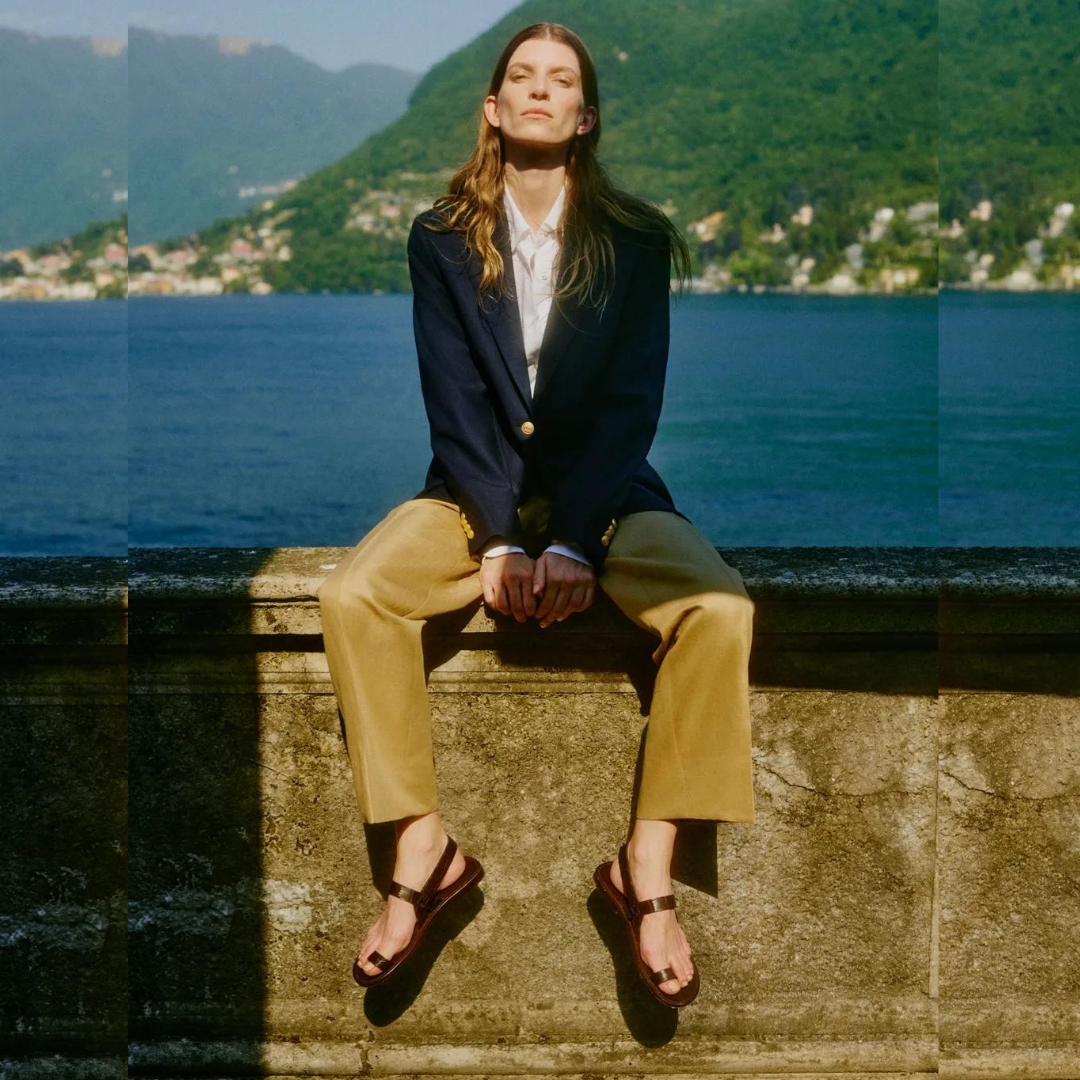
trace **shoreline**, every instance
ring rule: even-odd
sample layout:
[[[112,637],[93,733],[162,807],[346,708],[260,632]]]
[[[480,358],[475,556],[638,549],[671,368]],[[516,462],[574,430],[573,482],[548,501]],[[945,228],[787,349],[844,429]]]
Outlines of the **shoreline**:
[[[717,288],[695,288],[693,282],[686,292],[675,294],[681,299],[687,296],[740,295],[775,295],[838,298],[870,297],[891,299],[938,296],[942,292],[1034,294],[1080,295],[1080,288],[1054,286],[1022,287],[999,283],[980,284],[952,283],[934,288],[910,288],[891,290],[853,289],[830,289],[825,285],[813,287],[746,285]],[[22,296],[0,295],[0,303],[80,302],[85,303],[136,300],[146,298],[180,299],[234,296],[364,296],[413,295],[407,291],[374,290],[369,292],[320,292],[287,291],[247,292],[200,292],[192,291],[146,292],[138,291],[122,296],[89,297],[84,295]]]

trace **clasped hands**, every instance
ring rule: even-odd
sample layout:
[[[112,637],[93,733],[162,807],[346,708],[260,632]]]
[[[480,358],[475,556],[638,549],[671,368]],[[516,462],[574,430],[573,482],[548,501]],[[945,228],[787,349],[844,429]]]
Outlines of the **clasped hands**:
[[[535,615],[543,629],[555,621],[562,621],[574,612],[586,610],[592,604],[595,596],[596,575],[594,569],[582,562],[554,552],[544,552],[535,561],[520,551],[482,559],[480,574],[484,600],[487,605],[503,614],[512,614],[520,623]]]

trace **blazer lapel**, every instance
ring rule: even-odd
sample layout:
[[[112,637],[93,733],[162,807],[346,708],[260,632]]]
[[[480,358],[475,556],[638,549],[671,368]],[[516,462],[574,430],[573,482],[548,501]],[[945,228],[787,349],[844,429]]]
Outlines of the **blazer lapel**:
[[[564,309],[557,301],[553,301],[551,307],[538,359],[534,398],[539,399],[551,381],[554,372],[561,364],[574,363],[574,352],[598,325],[597,309],[589,306],[572,305]]]
[[[516,297],[505,292],[497,304],[486,297],[480,312],[488,324],[509,373],[526,407],[531,410],[534,401],[540,398],[558,366],[567,361],[568,356],[581,341],[599,328],[599,317],[596,307],[573,305],[565,308],[556,301],[552,303],[538,358],[535,391],[531,391],[519,309]],[[507,274],[514,274],[508,224],[504,213],[499,213],[493,238],[502,256]],[[479,258],[471,254],[468,263],[470,276],[475,287],[479,284],[480,270]]]
[[[504,291],[500,300],[496,303],[486,296],[480,310],[495,340],[510,376],[527,408],[531,406],[532,399],[520,317],[516,298]],[[493,238],[502,256],[506,272],[512,274],[512,257],[509,240],[509,230],[504,215],[499,213]],[[470,252],[468,261],[469,275],[475,288],[479,285],[481,267],[478,256]]]

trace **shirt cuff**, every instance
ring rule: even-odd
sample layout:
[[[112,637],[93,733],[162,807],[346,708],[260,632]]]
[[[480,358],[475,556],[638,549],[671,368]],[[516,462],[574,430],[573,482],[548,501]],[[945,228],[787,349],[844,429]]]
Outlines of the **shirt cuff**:
[[[550,552],[566,556],[590,566],[592,566],[591,560],[586,556],[565,545],[557,543],[554,543],[547,546],[545,553]]]
[[[497,544],[483,551],[482,558],[493,557],[513,552],[519,552],[524,553],[524,549],[520,546],[509,544]]]

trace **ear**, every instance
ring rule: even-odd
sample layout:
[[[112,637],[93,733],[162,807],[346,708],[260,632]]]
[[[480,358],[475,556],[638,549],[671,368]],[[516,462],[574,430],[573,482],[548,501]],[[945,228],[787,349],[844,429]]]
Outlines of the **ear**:
[[[501,126],[498,115],[498,101],[495,96],[490,95],[484,99],[483,108],[484,115],[490,125],[497,129]]]
[[[580,136],[588,133],[594,127],[598,117],[597,111],[595,107],[589,106],[583,110],[582,118],[579,122],[577,129],[576,134]]]

